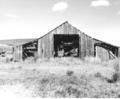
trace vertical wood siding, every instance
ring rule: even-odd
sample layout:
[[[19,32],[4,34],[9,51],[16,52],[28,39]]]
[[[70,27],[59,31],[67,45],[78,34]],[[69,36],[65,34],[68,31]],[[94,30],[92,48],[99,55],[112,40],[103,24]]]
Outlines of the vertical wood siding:
[[[38,47],[39,51],[38,49],[38,54],[41,58],[42,55],[42,58],[47,58],[54,57],[54,40],[53,35],[56,34],[67,34],[68,33],[67,30],[67,24],[65,23],[61,25],[57,28],[50,32],[46,35],[42,37],[39,39],[38,40]],[[42,48],[42,52],[41,50]]]
[[[97,46],[96,47],[96,57],[101,59],[103,61],[108,61],[110,57],[108,51],[105,49],[101,47]]]
[[[62,24],[56,28],[45,35],[38,39],[37,38],[38,42],[38,54],[39,58],[47,58],[54,57],[54,34],[78,34],[80,38],[79,39],[79,54],[80,58],[84,59],[84,57],[89,56],[94,56],[95,49],[94,47],[96,46],[93,46],[97,43],[100,43],[100,41],[96,40],[82,32],[67,22],[66,22]],[[16,60],[21,59],[22,59],[22,46],[17,46],[19,47],[15,47],[15,53],[14,53],[15,55],[14,56]],[[101,48],[97,48],[97,52],[98,54],[100,50],[100,53],[104,53],[102,52],[108,53]],[[119,49],[119,58],[120,56],[120,47]],[[106,54],[105,57],[107,57],[110,55]]]
[[[118,48],[118,56],[120,59],[120,48]]]
[[[22,46],[17,46],[15,47],[14,48],[14,54],[13,52],[14,61],[22,61]]]
[[[63,24],[53,30],[44,36],[38,39],[38,55],[41,57],[45,58],[49,58],[54,56],[54,40],[53,35],[56,34],[79,34],[80,37],[79,42],[79,48],[80,46],[79,54],[80,58],[83,58],[87,56],[94,56],[94,41],[96,41],[92,38],[83,33],[79,30],[68,23],[67,22]]]

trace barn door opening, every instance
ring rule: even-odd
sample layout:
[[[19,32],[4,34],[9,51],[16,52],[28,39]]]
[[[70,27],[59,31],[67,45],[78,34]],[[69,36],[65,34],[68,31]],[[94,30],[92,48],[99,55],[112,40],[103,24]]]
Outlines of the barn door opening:
[[[75,34],[55,34],[54,37],[54,57],[71,57],[69,56],[74,57],[79,57],[79,35]]]

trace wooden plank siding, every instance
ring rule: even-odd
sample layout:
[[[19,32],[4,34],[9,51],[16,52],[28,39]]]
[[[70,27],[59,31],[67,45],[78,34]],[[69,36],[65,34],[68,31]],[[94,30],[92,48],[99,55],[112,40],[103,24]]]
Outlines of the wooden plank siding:
[[[14,46],[14,50],[13,57],[14,61],[22,61],[22,46],[16,46],[15,48]]]
[[[109,59],[109,54],[107,50],[101,47],[97,46],[96,47],[96,57],[101,59],[103,61],[108,61]]]
[[[64,23],[60,25],[54,29],[43,36],[35,40],[38,40],[38,54],[39,58],[47,58],[54,57],[54,34],[78,34],[79,36],[79,56],[82,60],[83,59],[87,56],[94,56],[95,52],[95,44],[100,43],[102,42],[98,40],[91,37],[87,35],[83,32],[78,29],[67,22],[64,22]],[[15,49],[14,54],[14,58],[17,60],[22,59],[22,45],[18,46],[16,46]],[[97,48],[97,52],[96,50],[97,55],[102,52],[103,56],[104,54],[105,53],[108,51],[105,49],[103,51],[103,48]],[[106,59],[110,56],[108,54],[105,54],[106,56],[105,55]],[[120,47],[118,51],[119,55],[120,58]]]
[[[67,24],[65,23],[61,25],[57,28],[52,31],[48,34],[39,39],[38,40],[38,48],[39,46],[38,50],[39,49],[38,51],[38,55],[42,56],[41,55],[42,53],[43,55],[42,54],[43,57],[41,58],[47,58],[54,57],[54,39],[53,35],[56,34],[67,34],[68,33],[66,28],[67,26]],[[41,54],[41,50],[40,49],[43,49],[43,51]],[[44,47],[42,46],[39,45],[44,45]]]
[[[79,49],[80,47],[79,52],[79,54],[80,58],[84,58],[86,56],[94,56],[94,39],[88,36],[84,33],[79,30],[71,25],[67,22],[64,23],[58,27],[51,31],[49,33],[42,37],[38,39],[38,48],[39,46],[38,51],[38,55],[40,55],[40,57],[43,56],[45,58],[55,57],[54,56],[54,40],[53,35],[56,34],[78,34],[80,36],[79,43]],[[42,48],[43,52],[41,50]],[[41,55],[42,53],[43,55]]]
[[[80,58],[82,58],[83,59],[84,57],[86,57],[86,56],[94,56],[94,44],[97,43],[98,41],[94,40],[93,38],[87,35],[76,28],[75,27],[69,24],[68,26],[69,26],[68,29],[70,32],[70,34],[73,33],[73,34],[79,34],[80,35]],[[73,27],[71,28],[71,27]],[[72,30],[71,30],[72,29]],[[72,32],[71,32],[72,31]]]
[[[118,48],[118,58],[120,58],[120,48]]]

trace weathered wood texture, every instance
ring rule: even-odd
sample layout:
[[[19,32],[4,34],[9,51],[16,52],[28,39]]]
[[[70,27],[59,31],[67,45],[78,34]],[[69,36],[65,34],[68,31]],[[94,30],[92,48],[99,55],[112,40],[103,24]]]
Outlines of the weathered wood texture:
[[[35,40],[38,40],[38,54],[39,58],[47,58],[54,57],[54,34],[78,34],[80,36],[79,43],[79,56],[82,60],[83,59],[87,56],[94,56],[95,54],[96,53],[98,55],[98,53],[100,53],[104,55],[100,58],[104,58],[102,59],[103,61],[105,57],[105,60],[107,60],[109,56],[109,53],[108,55],[107,53],[107,49],[99,48],[98,47],[96,52],[94,51],[96,50],[95,45],[95,44],[100,43],[102,42],[89,36],[79,30],[67,22],[66,22],[57,27],[53,30],[41,37]],[[21,46],[17,47],[19,48],[15,47],[16,52],[15,50],[15,55],[14,55],[16,59],[21,59],[22,57],[22,48]],[[119,58],[120,56],[120,47],[119,49]],[[103,53],[105,53],[107,54],[105,54]]]
[[[113,54],[113,52],[109,50],[106,50],[105,48],[98,46],[96,46],[96,57],[100,58],[102,61],[108,61],[108,60],[117,58],[116,54]]]
[[[68,32],[67,31],[67,27],[66,29],[67,25],[65,22],[64,24],[63,24],[51,31],[49,33],[38,39],[38,54],[40,58],[49,58],[54,56],[54,39],[53,35],[56,34],[67,34]]]
[[[76,28],[71,25],[67,22],[64,23],[58,27],[51,31],[49,33],[38,39],[38,54],[40,58],[48,58],[53,57],[54,51],[54,40],[53,35],[56,34],[79,34],[80,38],[79,43],[80,50],[79,48],[79,54],[80,58],[84,58],[86,56],[94,56],[94,46],[95,40],[92,38],[88,36]]]
[[[108,61],[110,57],[109,52],[105,49],[101,47],[97,46],[96,47],[96,57],[101,59],[103,61]]]
[[[13,57],[14,61],[22,61],[22,46],[23,45],[14,47]]]
[[[80,56],[79,54],[80,58],[82,58],[83,60],[84,57],[89,56],[94,56],[94,44],[100,42],[87,35],[83,32],[82,32],[73,26],[68,23],[68,31],[71,35],[72,33],[75,34],[79,34],[80,38],[79,42],[80,50],[80,54],[79,52]]]
[[[120,48],[118,48],[118,56],[120,59]]]

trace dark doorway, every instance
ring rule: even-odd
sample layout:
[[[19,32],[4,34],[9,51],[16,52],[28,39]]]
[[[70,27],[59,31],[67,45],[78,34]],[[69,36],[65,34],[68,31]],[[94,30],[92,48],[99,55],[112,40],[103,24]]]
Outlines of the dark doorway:
[[[23,45],[23,60],[24,60],[29,57],[35,57],[35,55],[38,49],[38,42],[37,41],[33,41],[28,43],[27,43]]]
[[[71,56],[74,57],[78,57],[79,55],[79,35],[75,34],[55,34],[54,37],[54,50],[55,54],[54,52],[54,57],[67,57]]]

